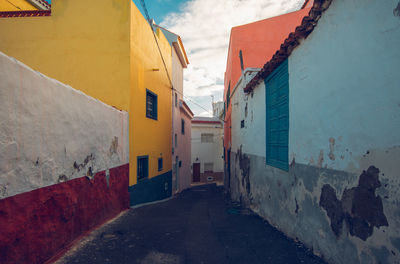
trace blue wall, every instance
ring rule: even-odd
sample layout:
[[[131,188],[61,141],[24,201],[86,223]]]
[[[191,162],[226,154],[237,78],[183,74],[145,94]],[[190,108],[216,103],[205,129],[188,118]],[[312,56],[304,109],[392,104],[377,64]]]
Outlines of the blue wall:
[[[172,173],[173,172],[169,171],[165,173],[157,176],[150,179],[145,179],[140,181],[136,184],[129,187],[130,201],[130,206],[164,199],[172,196]]]

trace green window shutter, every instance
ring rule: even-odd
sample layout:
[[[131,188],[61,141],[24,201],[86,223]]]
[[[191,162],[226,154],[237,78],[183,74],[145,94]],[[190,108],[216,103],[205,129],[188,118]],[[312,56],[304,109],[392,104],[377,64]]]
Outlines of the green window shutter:
[[[264,80],[266,89],[266,164],[285,170],[288,170],[288,163],[289,119],[289,84],[288,61],[286,60],[270,75]]]

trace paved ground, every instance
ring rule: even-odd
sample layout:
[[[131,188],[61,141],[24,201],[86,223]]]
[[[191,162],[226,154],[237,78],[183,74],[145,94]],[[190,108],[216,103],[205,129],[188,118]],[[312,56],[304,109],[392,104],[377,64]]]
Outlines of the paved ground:
[[[165,202],[131,209],[116,220],[106,225],[95,232],[83,243],[75,249],[71,251],[57,263],[116,263],[120,264],[131,263],[166,263],[265,263],[325,263],[299,244],[292,241],[260,218],[234,205],[224,196],[222,187],[218,187],[214,185],[196,186],[180,194],[175,198]]]

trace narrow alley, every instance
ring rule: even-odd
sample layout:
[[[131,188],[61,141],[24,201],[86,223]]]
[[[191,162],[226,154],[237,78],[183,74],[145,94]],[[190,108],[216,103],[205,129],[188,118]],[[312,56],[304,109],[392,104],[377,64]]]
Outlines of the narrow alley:
[[[86,239],[65,255],[57,264],[70,263],[222,263],[324,263],[320,258],[315,256],[301,245],[296,243],[285,236],[259,217],[232,204],[223,193],[223,187],[210,184],[189,189],[167,201],[131,209],[115,220],[95,231]]]

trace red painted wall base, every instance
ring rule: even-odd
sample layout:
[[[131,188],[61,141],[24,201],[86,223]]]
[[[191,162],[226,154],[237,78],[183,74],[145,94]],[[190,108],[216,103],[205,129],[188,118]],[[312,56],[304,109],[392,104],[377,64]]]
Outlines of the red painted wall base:
[[[27,263],[31,264],[42,263],[48,260],[81,235],[111,218],[129,207],[129,195],[128,191],[129,181],[129,163],[110,170],[109,184],[107,184],[105,171],[97,173],[92,181],[85,177],[75,179],[62,183],[34,190],[0,200],[0,263]]]

